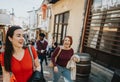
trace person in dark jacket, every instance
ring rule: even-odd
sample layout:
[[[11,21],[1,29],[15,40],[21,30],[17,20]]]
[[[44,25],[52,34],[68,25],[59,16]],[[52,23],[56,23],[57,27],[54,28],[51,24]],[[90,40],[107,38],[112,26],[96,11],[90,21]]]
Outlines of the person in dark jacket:
[[[37,50],[39,59],[40,59],[41,69],[42,74],[44,77],[43,72],[43,64],[42,66],[44,59],[47,66],[48,63],[47,62],[46,53],[47,49],[46,51],[48,44],[48,42],[44,39],[45,35],[44,33],[41,33],[39,34],[40,38],[37,42],[36,45]]]

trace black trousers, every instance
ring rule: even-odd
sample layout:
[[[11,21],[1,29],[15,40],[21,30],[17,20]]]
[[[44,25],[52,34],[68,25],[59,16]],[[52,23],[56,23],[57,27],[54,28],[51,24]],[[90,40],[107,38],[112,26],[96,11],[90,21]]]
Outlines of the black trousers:
[[[43,54],[38,56],[40,60],[41,69],[41,73],[43,76],[44,78],[43,69],[43,63],[44,59],[47,66],[47,63],[48,65],[47,60],[46,54]]]

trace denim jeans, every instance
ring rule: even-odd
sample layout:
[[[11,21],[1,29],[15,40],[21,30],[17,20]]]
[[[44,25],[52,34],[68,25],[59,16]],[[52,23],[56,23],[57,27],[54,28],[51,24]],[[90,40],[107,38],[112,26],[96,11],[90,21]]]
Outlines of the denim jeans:
[[[58,65],[57,68],[58,66],[58,72],[56,73],[57,72],[53,72],[53,82],[58,82],[61,75],[64,77],[64,81],[67,82],[73,82],[71,79],[71,75],[70,70],[64,67],[62,67]]]

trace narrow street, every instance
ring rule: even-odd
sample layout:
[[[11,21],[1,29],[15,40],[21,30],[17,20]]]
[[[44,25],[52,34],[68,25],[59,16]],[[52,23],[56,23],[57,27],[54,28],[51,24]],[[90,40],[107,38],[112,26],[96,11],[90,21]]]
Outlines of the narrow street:
[[[46,62],[43,62],[44,76],[46,80],[46,82],[53,82],[53,78],[51,77],[53,77],[52,68],[48,67],[45,63]],[[91,74],[90,74],[89,78],[79,78],[78,80],[78,77],[76,81],[73,82],[102,82],[102,81],[97,79],[96,76],[95,76]],[[59,80],[59,82],[64,82],[63,78],[62,76]],[[0,82],[4,82],[2,80],[2,75],[0,75]],[[49,58],[48,61],[49,63]]]
[[[58,46],[63,46],[63,48],[65,52],[62,52],[60,58],[59,57],[60,52],[57,55],[57,49],[54,54],[58,56],[56,58],[55,56],[55,63],[57,58],[58,57],[59,61],[57,61],[58,65],[64,66],[65,67],[68,61],[68,59],[77,60],[74,58],[69,58],[74,54],[81,56],[79,62],[75,63],[76,62],[70,64],[75,66],[70,68],[75,68],[77,69],[75,71],[72,69],[72,73],[76,73],[76,81],[73,82],[120,82],[120,62],[120,48],[120,0],[20,0],[22,1],[14,0],[13,2],[10,0],[1,0],[0,3],[1,7],[0,8],[0,53],[4,52],[9,54],[5,57],[4,57],[7,62],[4,63],[6,67],[10,66],[14,68],[15,74],[23,73],[23,75],[28,76],[30,71],[30,70],[25,69],[28,68],[31,62],[29,60],[29,63],[27,57],[25,57],[25,61],[24,61],[20,64],[18,64],[22,61],[15,61],[11,60],[11,55],[15,55],[15,59],[17,56],[17,60],[21,60],[22,56],[24,56],[23,53],[23,49],[18,49],[18,48],[14,50],[14,45],[21,44],[18,46],[22,47],[23,45],[27,46],[29,44],[33,45],[36,49],[38,53],[38,55],[45,54],[45,51],[50,49],[50,51],[47,55],[54,51],[57,47]],[[53,71],[43,60],[43,71],[46,82],[53,82]],[[19,37],[15,35],[15,38],[11,37],[18,32],[14,33],[15,30],[10,32],[8,31],[12,28],[10,27],[18,27],[23,29],[17,34],[23,36]],[[0,69],[0,82],[3,82],[3,77]],[[64,82],[64,79],[62,75],[60,79],[58,82]],[[17,66],[21,68],[23,68],[23,70],[17,70],[16,72]],[[20,75],[20,80],[24,80],[23,76]],[[17,64],[12,65],[11,62],[15,63]],[[65,38],[72,37],[67,40]],[[63,42],[68,41],[68,44]],[[64,75],[68,76],[69,75],[65,73]],[[67,51],[71,51],[68,54]],[[27,78],[25,78],[25,81],[27,81]],[[9,37],[8,33],[9,35],[10,33],[10,39]],[[38,57],[42,59],[44,58],[40,57]],[[49,64],[49,60],[48,58],[48,62]],[[12,44],[13,46],[10,45]],[[63,62],[62,60],[63,57]]]
[[[53,78],[51,77],[53,77],[52,68],[49,67],[45,65],[45,62],[43,62],[44,76],[46,80],[46,82],[53,82]],[[92,75],[90,73],[90,77],[88,78],[79,78],[78,80],[78,77],[76,81],[73,82],[102,82],[96,79],[98,78],[96,78]],[[62,76],[59,80],[59,82],[64,82],[63,78]],[[49,60],[48,61],[49,63]]]
[[[44,75],[46,80],[46,82],[53,82],[53,78],[51,77],[53,77],[52,68],[49,67],[45,65],[45,62],[43,62]],[[98,80],[96,76],[91,73],[90,74],[88,78],[87,77],[85,78],[77,78],[76,76],[76,81],[72,81],[75,82],[101,82],[103,81],[99,79]],[[59,81],[60,82],[64,82],[63,78],[61,77]],[[49,63],[49,58],[48,61]]]

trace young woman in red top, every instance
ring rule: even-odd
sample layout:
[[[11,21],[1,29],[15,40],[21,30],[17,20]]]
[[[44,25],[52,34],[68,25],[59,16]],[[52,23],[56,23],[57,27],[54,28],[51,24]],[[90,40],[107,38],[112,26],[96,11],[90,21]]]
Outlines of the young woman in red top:
[[[10,75],[11,71],[13,73],[15,77],[17,82],[27,82],[27,81],[31,76],[33,72],[32,65],[32,59],[30,54],[28,48],[23,48],[24,41],[23,32],[22,28],[18,26],[13,26],[9,28],[7,32],[5,46],[5,51],[3,57],[2,65],[3,75],[3,82],[10,82]],[[37,54],[34,48],[35,47],[32,47],[32,51],[34,55],[35,63],[34,61],[36,69],[36,70],[40,71],[41,67],[40,69],[40,64],[38,60]]]
[[[66,36],[63,42],[63,45],[59,47],[56,48],[52,55],[52,58],[51,56],[54,66],[53,71],[53,75],[54,79],[53,77],[53,82],[58,82],[59,79],[61,75],[64,77],[65,82],[72,82],[71,78],[70,74],[71,76],[70,71],[70,70],[66,68],[67,63],[71,58],[74,53],[73,49],[71,48],[72,42],[72,37],[70,36]],[[61,51],[58,57],[57,56],[57,61],[55,61],[57,55],[60,49],[61,49]]]

